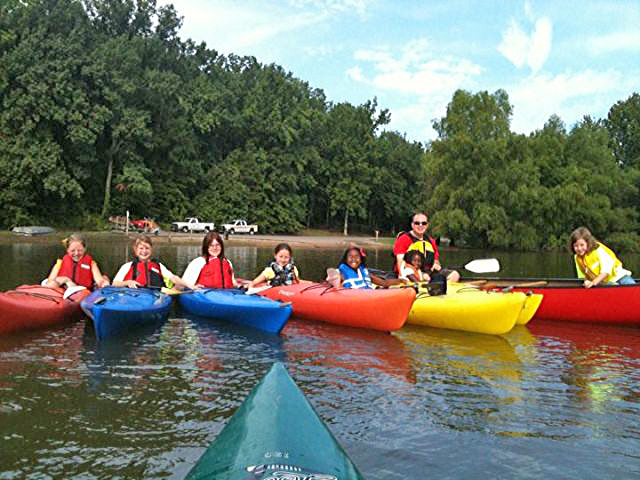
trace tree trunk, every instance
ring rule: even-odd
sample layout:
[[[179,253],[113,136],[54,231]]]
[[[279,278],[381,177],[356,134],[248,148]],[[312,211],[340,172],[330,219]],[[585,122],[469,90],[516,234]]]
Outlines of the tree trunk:
[[[349,208],[345,209],[344,223],[343,230],[343,235],[346,236],[348,235],[348,222]]]
[[[103,206],[101,216],[105,219],[107,215],[109,210],[111,187],[112,176],[113,170],[113,157],[112,152],[108,152],[108,159],[107,172],[105,184],[105,191],[104,195]]]

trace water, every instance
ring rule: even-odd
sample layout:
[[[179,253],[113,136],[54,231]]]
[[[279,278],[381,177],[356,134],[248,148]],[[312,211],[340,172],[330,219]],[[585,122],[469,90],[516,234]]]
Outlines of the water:
[[[97,343],[91,328],[83,321],[58,328],[0,337],[0,478],[57,479],[182,478],[274,361],[280,359],[367,479],[476,478],[640,478],[640,329],[534,322],[500,337],[442,330],[407,327],[394,335],[293,320],[279,337],[236,326],[182,318],[177,310],[166,324],[109,342]],[[44,277],[61,247],[52,243],[16,243],[0,246],[5,275],[0,284],[2,289]],[[567,255],[498,254],[505,274],[525,276],[568,276],[572,274]],[[294,251],[304,278],[320,279],[324,269],[340,257],[340,250],[311,249]],[[256,274],[270,256],[270,248],[230,247],[227,252],[242,277]],[[128,255],[125,243],[94,243],[91,249],[107,273],[112,275]],[[198,246],[159,246],[157,254],[178,274],[198,252]],[[463,264],[485,252],[446,252],[447,264]],[[387,268],[391,257],[385,252],[369,252],[369,263]]]

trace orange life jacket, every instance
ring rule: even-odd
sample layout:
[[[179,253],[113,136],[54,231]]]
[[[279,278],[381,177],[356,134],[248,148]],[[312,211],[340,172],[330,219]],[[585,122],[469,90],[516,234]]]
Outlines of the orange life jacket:
[[[205,265],[201,270],[196,283],[209,288],[233,288],[233,271],[230,263],[226,258],[210,257]]]
[[[94,284],[92,271],[91,267],[93,262],[92,256],[85,254],[78,262],[74,262],[73,258],[69,254],[65,254],[62,259],[62,263],[58,275],[70,278],[75,284],[83,286],[90,289]]]
[[[154,259],[152,259],[146,262],[140,262],[137,258],[132,261],[131,267],[125,276],[124,280],[134,280],[146,287],[163,287],[164,283],[159,262]]]

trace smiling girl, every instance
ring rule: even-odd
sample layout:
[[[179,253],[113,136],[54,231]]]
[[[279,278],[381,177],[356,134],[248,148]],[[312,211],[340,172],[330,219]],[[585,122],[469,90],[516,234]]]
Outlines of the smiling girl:
[[[232,288],[237,286],[232,263],[225,257],[224,250],[224,243],[222,237],[217,232],[210,232],[205,235],[202,245],[202,255],[191,261],[185,270],[182,279],[189,284],[195,284],[196,287],[215,288]]]
[[[50,287],[66,287],[83,286],[90,289],[95,285],[99,288],[109,285],[109,281],[107,277],[102,274],[97,264],[90,255],[86,254],[86,243],[83,237],[78,234],[73,234],[61,241],[66,249],[66,253],[62,259],[58,259],[47,278],[46,285]]]
[[[143,287],[153,287],[158,288],[166,286],[168,281],[185,288],[193,289],[196,287],[184,281],[179,277],[175,275],[156,259],[151,257],[153,248],[151,238],[146,235],[138,235],[133,244],[134,260],[126,263],[122,265],[113,280],[113,286],[134,288]]]
[[[366,267],[366,252],[361,248],[353,245],[346,249],[338,267],[340,275],[341,283],[342,288],[367,289],[373,289],[374,285],[386,287],[396,284],[400,284],[405,283],[401,280],[397,279],[384,279],[375,275],[370,273]]]
[[[275,247],[274,254],[274,258],[258,276],[248,284],[248,288],[252,288],[266,281],[271,286],[289,285],[300,282],[298,270],[293,261],[292,250],[290,246],[286,243],[280,243]]]
[[[622,263],[617,257],[614,252],[603,244],[597,241],[589,230],[585,227],[580,227],[571,232],[570,241],[571,248],[574,253],[575,264],[578,278],[584,279],[583,284],[585,288],[590,288],[601,283],[610,284],[628,285],[635,284],[634,280],[631,276],[631,272],[623,268]]]

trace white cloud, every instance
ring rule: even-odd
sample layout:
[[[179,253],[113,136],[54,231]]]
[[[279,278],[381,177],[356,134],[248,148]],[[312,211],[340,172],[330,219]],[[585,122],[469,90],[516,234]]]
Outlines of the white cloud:
[[[204,0],[192,0],[178,4],[178,13],[184,17],[183,38],[192,38],[198,41],[204,40],[208,46],[222,53],[232,53],[250,55],[255,54],[256,48],[262,47],[271,40],[282,33],[300,31],[323,22],[348,9],[365,12],[368,0],[291,0],[287,3],[266,1]],[[175,0],[159,0],[158,5],[171,3],[175,4]]]
[[[480,66],[468,60],[449,56],[434,59],[429,49],[429,42],[423,38],[418,38],[392,51],[389,47],[356,51],[353,58],[359,63],[347,70],[347,77],[356,82],[371,87],[381,99],[384,104],[390,106],[391,120],[388,129],[409,133],[411,138],[424,140],[437,136],[431,126],[433,120],[442,117],[446,112],[446,107],[456,89],[463,88],[473,88],[476,78],[484,71]]]
[[[528,35],[516,21],[512,19],[510,24],[506,31],[503,32],[502,40],[497,48],[499,52],[509,60],[512,64],[518,68],[528,65],[534,73],[541,69],[549,55],[551,49],[552,37],[552,25],[550,20],[546,17],[541,17],[535,21],[534,27],[532,33]],[[527,2],[524,7],[528,17],[533,17]]]
[[[357,12],[360,15],[364,15],[367,11],[368,4],[373,2],[371,0],[289,0],[289,4],[295,7],[303,8],[306,7],[310,7],[320,11],[332,11],[336,12],[353,11]]]
[[[370,76],[366,76],[360,66],[353,67],[348,72],[348,76],[354,80],[365,83],[378,89],[412,95],[431,95],[445,92],[449,95],[458,88],[471,83],[473,78],[482,72],[481,67],[467,60],[448,57],[437,59],[429,59],[428,48],[428,42],[424,39],[418,39],[410,42],[401,48],[397,57],[387,48],[381,48],[373,50],[360,50],[355,52],[354,57],[358,61],[371,64],[373,72]]]
[[[588,47],[592,54],[597,55],[610,53],[616,51],[621,51],[623,50],[640,52],[640,31],[626,31],[624,32],[616,32],[604,35],[593,37],[587,42]]]
[[[565,73],[556,75],[544,74],[534,75],[527,78],[519,84],[507,88],[510,100],[514,107],[512,130],[519,133],[529,133],[536,129],[542,128],[544,124],[552,114],[557,114],[569,125],[581,119],[585,114],[607,109],[609,105],[609,95],[618,91],[623,81],[623,75],[619,72],[612,70],[601,72],[587,70],[577,73]]]

